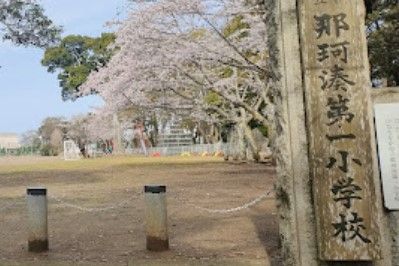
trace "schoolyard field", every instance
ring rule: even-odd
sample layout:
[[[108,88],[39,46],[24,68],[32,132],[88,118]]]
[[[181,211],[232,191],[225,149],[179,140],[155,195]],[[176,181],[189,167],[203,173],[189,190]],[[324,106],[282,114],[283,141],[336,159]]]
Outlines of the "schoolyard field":
[[[278,250],[278,229],[273,187],[275,173],[273,167],[261,164],[224,162],[222,158],[210,157],[157,157],[116,156],[74,161],[65,161],[57,157],[50,158],[38,157],[0,157],[0,265],[54,266],[75,265],[274,265],[279,265]],[[144,223],[144,199],[143,187],[147,184],[162,184],[167,186],[168,225],[170,245],[170,251],[158,253],[146,251]],[[45,186],[48,190],[48,218],[50,251],[42,254],[28,253],[27,248],[27,233],[26,188],[30,186]]]

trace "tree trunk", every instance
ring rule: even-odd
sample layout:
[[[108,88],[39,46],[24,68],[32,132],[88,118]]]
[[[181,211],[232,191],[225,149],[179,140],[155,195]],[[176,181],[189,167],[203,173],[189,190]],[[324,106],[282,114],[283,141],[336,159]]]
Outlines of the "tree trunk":
[[[247,160],[254,159],[257,161],[259,160],[259,149],[255,140],[251,129],[248,124],[249,122],[252,118],[252,116],[250,117],[247,116],[247,112],[244,108],[240,108],[241,117],[240,124],[242,128],[246,142],[247,142],[251,152],[251,158],[246,157]]]
[[[252,155],[253,159],[255,159],[255,161],[259,161],[259,148],[254,138],[253,133],[251,129],[248,125],[249,124],[245,124],[244,127],[244,131],[245,137],[249,145]]]
[[[246,151],[245,138],[244,129],[245,125],[242,124],[244,123],[239,123],[237,126],[236,130],[237,130],[237,151],[237,159],[242,160],[246,160]]]

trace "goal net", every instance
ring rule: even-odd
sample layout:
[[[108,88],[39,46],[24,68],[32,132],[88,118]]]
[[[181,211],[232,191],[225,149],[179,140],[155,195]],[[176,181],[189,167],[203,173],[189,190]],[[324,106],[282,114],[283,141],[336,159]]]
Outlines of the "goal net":
[[[64,142],[64,160],[77,160],[81,159],[81,154],[80,150],[76,144],[73,140],[67,140],[65,141]]]

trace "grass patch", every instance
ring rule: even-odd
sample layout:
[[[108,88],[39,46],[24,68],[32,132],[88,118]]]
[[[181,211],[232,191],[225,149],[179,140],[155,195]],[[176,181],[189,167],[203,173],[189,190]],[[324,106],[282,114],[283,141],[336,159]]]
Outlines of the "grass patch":
[[[65,161],[59,158],[54,158],[54,160],[44,161],[38,161],[33,163],[28,160],[23,161],[17,164],[6,164],[0,165],[0,174],[8,174],[22,172],[49,171],[56,170],[66,171],[73,170],[98,170],[111,167],[130,166],[146,166],[169,165],[186,165],[210,163],[224,162],[220,157],[198,157],[194,156],[188,157],[175,156],[165,157],[157,157],[131,156],[108,156],[110,157],[105,157],[93,159],[85,159],[74,161]]]

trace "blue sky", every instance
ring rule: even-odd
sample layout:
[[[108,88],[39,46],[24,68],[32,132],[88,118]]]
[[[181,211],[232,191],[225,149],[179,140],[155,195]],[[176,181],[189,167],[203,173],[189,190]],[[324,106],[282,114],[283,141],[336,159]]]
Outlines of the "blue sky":
[[[62,102],[60,94],[60,90],[56,74],[47,73],[46,69],[39,64],[43,54],[43,50],[31,48],[15,47],[8,43],[1,42],[0,47],[0,89],[0,132],[22,133],[29,130],[38,128],[42,120],[49,116],[63,116],[68,117],[89,111],[91,107],[102,105],[102,100],[95,96],[87,97],[73,102]],[[125,9],[127,0],[41,0],[40,2],[44,7],[48,16],[52,18],[55,23],[64,27],[64,35],[73,34],[79,34],[93,36],[97,36],[108,29],[104,27],[105,22],[117,18],[119,13]]]

